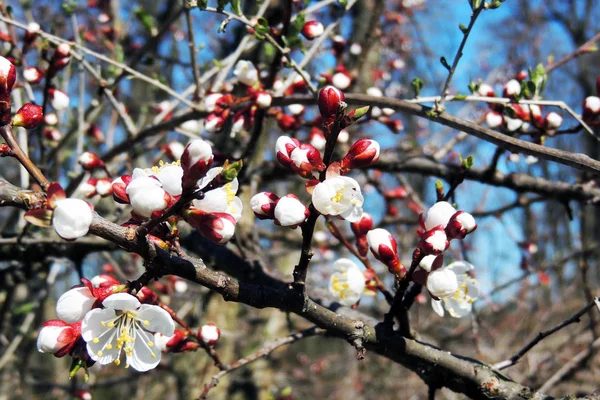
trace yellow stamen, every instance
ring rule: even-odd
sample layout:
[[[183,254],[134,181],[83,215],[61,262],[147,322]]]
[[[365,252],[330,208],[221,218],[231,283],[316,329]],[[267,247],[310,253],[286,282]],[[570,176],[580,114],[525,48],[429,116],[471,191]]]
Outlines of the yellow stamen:
[[[97,355],[101,357],[103,354],[103,353],[101,350],[97,352]]]
[[[93,343],[97,344],[98,342],[99,344],[99,338],[95,337],[97,338],[93,338]]]
[[[114,361],[115,365],[119,366],[121,362],[119,359],[117,359]]]

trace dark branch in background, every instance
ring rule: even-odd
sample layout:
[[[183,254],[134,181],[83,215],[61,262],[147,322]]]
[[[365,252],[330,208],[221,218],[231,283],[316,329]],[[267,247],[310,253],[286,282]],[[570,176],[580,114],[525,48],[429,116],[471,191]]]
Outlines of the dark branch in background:
[[[591,302],[574,315],[553,328],[539,333],[533,340],[526,345],[517,353],[508,359],[498,363],[493,366],[494,369],[501,370],[514,365],[530,350],[544,339],[563,328],[571,324],[580,322],[580,317],[587,313],[591,308],[596,306],[596,298]]]
[[[391,108],[399,112],[403,112],[424,118],[443,125],[453,128],[497,145],[514,153],[520,153],[574,167],[582,171],[590,172],[596,175],[600,173],[600,162],[584,154],[571,152],[550,148],[507,136],[499,132],[481,126],[475,123],[444,113],[437,115],[430,114],[431,108],[408,102],[404,100],[350,93],[346,95],[346,102],[355,105],[361,105],[368,104],[372,106]],[[298,95],[273,99],[273,105],[306,104],[313,104],[317,101],[315,96],[307,95]]]

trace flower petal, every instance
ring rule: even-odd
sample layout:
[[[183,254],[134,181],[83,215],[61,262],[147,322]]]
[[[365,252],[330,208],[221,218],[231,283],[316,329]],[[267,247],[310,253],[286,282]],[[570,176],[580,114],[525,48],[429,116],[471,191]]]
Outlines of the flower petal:
[[[142,304],[137,313],[137,319],[142,321],[142,326],[147,330],[151,332],[158,332],[164,335],[169,336],[173,335],[175,327],[174,322],[172,318],[167,311],[158,306],[152,305]],[[145,324],[147,320],[148,324]]]
[[[442,305],[442,301],[433,299],[431,299],[431,303],[433,311],[441,317],[443,317],[445,313]]]
[[[56,309],[58,318],[68,323],[74,323],[82,320],[86,314],[91,310],[93,305],[96,300],[88,288],[84,286],[73,288],[66,292],[58,299]]]
[[[161,359],[161,352],[152,345],[152,347],[150,344],[154,338],[151,334],[145,332],[141,329],[136,329],[136,335],[131,355],[127,354],[127,364],[139,372],[144,372],[155,368],[159,363]]]
[[[117,310],[135,310],[140,307],[140,303],[137,297],[131,295],[127,293],[117,293],[109,296],[103,301],[102,305],[107,308],[111,308]]]
[[[451,298],[444,299],[444,305],[446,309],[451,316],[455,318],[461,318],[467,315],[471,312],[472,308],[472,303],[468,301],[464,300],[457,300],[453,297],[449,297]]]

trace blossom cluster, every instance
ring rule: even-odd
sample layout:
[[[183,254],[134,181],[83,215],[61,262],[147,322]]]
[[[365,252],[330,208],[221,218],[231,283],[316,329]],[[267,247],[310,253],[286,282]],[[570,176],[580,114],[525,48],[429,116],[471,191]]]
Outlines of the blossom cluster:
[[[520,131],[528,133],[532,128],[547,135],[554,135],[558,129],[562,126],[563,120],[561,115],[553,111],[544,115],[541,106],[534,104],[519,104],[513,103],[505,105],[498,103],[488,103],[490,110],[486,113],[485,118],[486,124],[492,128],[503,128],[510,132]],[[515,78],[510,80],[504,84],[502,93],[503,97],[517,101],[522,95],[522,84],[528,77],[527,73],[521,71]],[[476,89],[476,94],[483,97],[496,97],[494,90],[489,84],[483,83]]]

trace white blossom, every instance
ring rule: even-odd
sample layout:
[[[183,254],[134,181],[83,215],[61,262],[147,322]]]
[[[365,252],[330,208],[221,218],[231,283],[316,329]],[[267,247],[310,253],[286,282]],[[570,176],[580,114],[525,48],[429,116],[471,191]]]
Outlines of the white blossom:
[[[432,309],[442,317],[444,314],[444,308],[453,318],[461,318],[469,314],[472,309],[472,305],[478,297],[480,291],[478,282],[466,273],[474,268],[472,264],[462,261],[457,261],[437,271],[447,270],[455,275],[457,286],[456,290],[448,296],[437,296],[442,299],[438,301],[432,298]],[[429,282],[428,287],[429,290]]]
[[[133,170],[132,181],[127,185],[126,192],[135,213],[142,217],[149,218],[153,212],[164,210],[168,204],[166,197],[166,193],[160,181],[147,175],[146,172],[138,168]]]
[[[82,286],[73,288],[61,295],[57,302],[56,311],[58,318],[68,323],[74,323],[82,320],[87,313],[91,310],[96,300],[96,299],[90,291],[87,286]]]
[[[306,218],[308,214],[308,211],[304,204],[293,195],[289,195],[281,198],[277,201],[274,211],[274,216],[275,220],[279,225],[284,226],[295,227],[302,223]]]
[[[173,321],[169,314],[159,306],[141,304],[137,298],[127,293],[117,293],[106,298],[103,302],[103,309],[95,309],[86,314],[82,322],[82,337],[87,343],[87,351],[92,359],[102,365],[114,362],[118,365],[122,350],[126,355],[127,365],[141,372],[155,368],[161,360],[161,352],[156,349],[153,341],[155,331],[167,336],[173,335],[175,326]]]
[[[335,271],[331,276],[329,283],[329,291],[334,298],[341,304],[345,306],[351,306],[357,303],[365,288],[365,278],[360,268],[349,259],[345,258],[341,258],[334,262],[333,267]]]
[[[449,203],[445,201],[441,201],[434,204],[426,213],[422,215],[424,227],[425,230],[429,230],[434,228],[439,225],[445,228],[449,221],[452,216],[456,213],[456,209]]]
[[[239,60],[236,64],[234,68],[233,74],[237,77],[238,81],[248,86],[252,86],[258,82],[258,72],[254,65],[249,61],[243,60]]]
[[[325,180],[316,185],[312,194],[312,201],[315,209],[324,215],[331,215],[335,216],[339,215],[350,222],[357,222],[361,217],[363,212],[362,207],[364,200],[358,182],[350,177],[342,176],[337,176]]]

